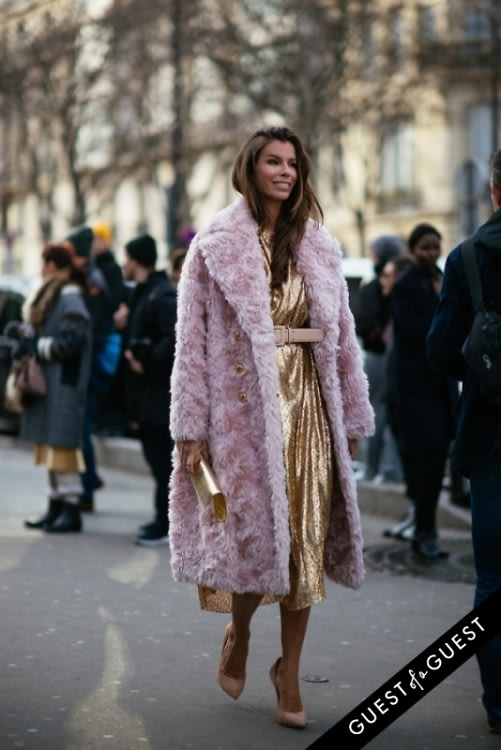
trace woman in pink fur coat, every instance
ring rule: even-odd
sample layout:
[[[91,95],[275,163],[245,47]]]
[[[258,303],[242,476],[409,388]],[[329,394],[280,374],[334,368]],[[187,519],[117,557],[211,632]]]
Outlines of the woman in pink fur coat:
[[[306,720],[299,689],[299,663],[311,606],[325,597],[322,576],[355,589],[363,580],[362,538],[352,465],[357,439],[373,432],[373,416],[340,262],[341,248],[321,225],[322,213],[309,181],[310,163],[299,138],[285,127],[257,131],[243,146],[233,167],[232,182],[241,197],[219,213],[195,237],[188,252],[179,287],[176,355],[172,380],[171,432],[177,444],[170,496],[171,561],[175,579],[198,584],[203,608],[233,613],[225,632],[216,681],[231,697],[238,698],[244,687],[251,618],[260,602],[277,601],[280,605],[282,654],[269,671],[278,698],[277,715],[280,724],[303,729]],[[198,501],[189,476],[199,472],[200,458],[209,459],[227,499],[228,513],[225,523],[218,522],[211,506],[205,507]]]

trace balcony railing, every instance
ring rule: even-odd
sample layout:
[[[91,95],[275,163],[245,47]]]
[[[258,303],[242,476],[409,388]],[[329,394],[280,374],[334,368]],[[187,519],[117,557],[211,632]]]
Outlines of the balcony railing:
[[[420,191],[416,188],[405,188],[401,187],[386,191],[381,190],[376,199],[377,213],[385,213],[409,209],[419,209],[421,204],[421,198]]]
[[[492,41],[484,39],[449,39],[429,40],[421,43],[416,51],[416,59],[421,69],[434,68],[440,67],[445,72],[450,72],[453,76],[459,68],[462,73],[471,70],[472,72],[484,70],[492,66]]]

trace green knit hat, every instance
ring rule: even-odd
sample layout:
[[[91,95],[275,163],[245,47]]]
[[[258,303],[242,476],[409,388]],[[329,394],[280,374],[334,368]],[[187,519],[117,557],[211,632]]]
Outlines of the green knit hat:
[[[93,233],[90,227],[82,225],[74,228],[70,231],[65,240],[72,244],[75,250],[75,254],[79,257],[90,258],[93,239]]]

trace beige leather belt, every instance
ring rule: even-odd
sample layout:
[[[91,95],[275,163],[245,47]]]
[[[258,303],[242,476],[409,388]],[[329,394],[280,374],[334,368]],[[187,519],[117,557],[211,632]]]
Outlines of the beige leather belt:
[[[275,333],[276,345],[279,347],[287,344],[302,343],[310,343],[323,341],[324,335],[324,331],[320,329],[308,328],[291,328],[287,326],[275,326],[274,329]]]

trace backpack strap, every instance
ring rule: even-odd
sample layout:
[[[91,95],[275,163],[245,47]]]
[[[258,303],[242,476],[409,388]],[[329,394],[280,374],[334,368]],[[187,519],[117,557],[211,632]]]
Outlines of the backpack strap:
[[[483,304],[483,299],[481,282],[474,247],[474,237],[471,236],[461,244],[461,255],[464,267],[466,277],[473,305],[475,311],[479,310]]]

